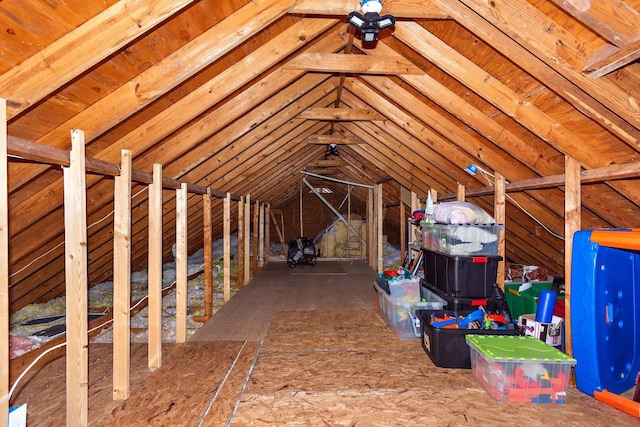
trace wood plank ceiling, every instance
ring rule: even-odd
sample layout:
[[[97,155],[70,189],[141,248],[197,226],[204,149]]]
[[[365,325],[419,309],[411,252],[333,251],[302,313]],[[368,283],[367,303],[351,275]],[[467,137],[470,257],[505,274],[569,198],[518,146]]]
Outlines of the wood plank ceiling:
[[[346,14],[358,8],[358,0],[63,0],[34,1],[8,0],[0,1],[0,96],[7,99],[11,154],[32,143],[69,150],[71,129],[84,130],[87,156],[118,164],[122,148],[132,150],[134,169],[151,172],[153,163],[162,163],[165,176],[266,202],[282,207],[297,197],[303,170],[323,163],[328,134],[341,144],[333,177],[370,184],[386,179],[384,203],[397,204],[400,184],[424,196],[431,187],[442,194],[455,192],[458,182],[473,190],[489,185],[483,176],[468,176],[463,169],[470,162],[505,176],[510,183],[564,173],[565,154],[574,157],[585,170],[637,162],[640,145],[640,67],[640,0],[553,1],[523,0],[386,0],[383,12],[396,16],[395,28],[383,30],[375,48],[363,46],[356,31],[346,24]],[[11,310],[64,293],[62,181],[61,168],[13,158],[9,159]],[[564,201],[562,187],[552,187],[509,193],[506,224],[507,258],[512,261],[545,266],[553,273],[563,274],[563,233]],[[640,226],[638,179],[630,178],[585,184],[582,191],[582,228]],[[90,281],[97,283],[112,276],[112,177],[88,175],[88,205]],[[133,267],[144,268],[146,261],[146,191],[143,185],[133,186]],[[190,196],[190,249],[202,246],[202,197]],[[174,236],[174,192],[165,191],[165,254],[169,259]],[[471,200],[491,212],[493,198],[482,196]],[[362,202],[367,194],[356,191],[353,196]],[[220,208],[213,218],[220,225]]]

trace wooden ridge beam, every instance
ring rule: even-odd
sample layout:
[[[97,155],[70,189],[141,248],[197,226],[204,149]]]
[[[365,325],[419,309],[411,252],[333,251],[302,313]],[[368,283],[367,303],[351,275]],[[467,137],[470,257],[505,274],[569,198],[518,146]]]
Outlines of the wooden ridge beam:
[[[323,120],[346,121],[375,120],[385,120],[386,118],[382,115],[371,109],[365,108],[309,108],[299,113],[298,118],[310,120]]]
[[[384,0],[384,14],[391,14],[397,18],[428,19],[447,19],[448,15],[430,1],[418,0]],[[313,0],[300,0],[291,8],[290,13],[300,14],[337,15],[344,16],[357,9],[357,2],[353,0],[325,0],[321,1]]]
[[[376,56],[375,58],[363,55],[351,55],[328,53],[301,53],[286,64],[283,68],[287,69],[302,70],[318,72],[341,73],[376,74],[389,74],[393,75],[402,74],[414,74],[421,75],[425,72],[405,58]]]

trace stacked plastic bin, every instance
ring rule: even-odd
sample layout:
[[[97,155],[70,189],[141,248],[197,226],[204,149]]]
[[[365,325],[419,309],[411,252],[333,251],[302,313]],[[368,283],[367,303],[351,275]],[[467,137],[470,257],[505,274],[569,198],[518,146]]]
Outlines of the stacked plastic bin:
[[[417,276],[412,278],[406,278],[390,280],[388,282],[389,294],[376,283],[375,287],[378,297],[378,301],[380,309],[388,324],[395,333],[399,339],[418,339],[420,336],[420,325],[419,320],[416,315],[416,310],[422,309],[441,310],[448,302],[430,291],[421,291],[420,280]]]
[[[490,311],[497,309],[496,284],[498,264],[502,259],[497,253],[499,237],[502,225],[470,225],[422,224],[424,243],[422,248],[424,275],[423,287],[447,301],[447,310],[435,311],[431,310],[417,310],[418,317],[421,321],[421,333],[422,347],[437,367],[470,369],[471,365],[469,348],[464,338],[469,334],[496,335],[519,335],[523,332],[513,324],[512,316],[503,316],[504,324],[495,328],[481,326],[476,321],[475,329],[465,328],[434,327],[431,322],[434,318],[439,319],[445,317],[458,318],[471,315],[481,307]],[[500,293],[499,297],[505,306],[504,294]]]

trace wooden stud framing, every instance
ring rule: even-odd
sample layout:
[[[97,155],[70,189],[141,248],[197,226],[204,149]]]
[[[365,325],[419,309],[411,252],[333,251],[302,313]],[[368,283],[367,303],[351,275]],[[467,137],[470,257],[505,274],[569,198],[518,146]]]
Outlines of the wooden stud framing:
[[[376,201],[377,234],[376,238],[377,244],[377,256],[376,271],[379,272],[383,270],[383,258],[384,254],[383,241],[383,205],[382,188],[382,184],[375,184],[376,194]]]
[[[259,255],[259,227],[259,208],[260,204],[257,200],[254,205],[253,214],[253,241],[252,245],[253,249],[252,251],[253,255],[252,260],[252,271],[254,276],[257,272]]]
[[[244,267],[245,261],[244,254],[245,254],[244,250],[245,238],[244,240],[245,230],[245,224],[244,217],[245,205],[244,196],[241,196],[238,205],[238,233],[237,240],[238,238],[237,260],[237,275],[238,273],[237,283],[240,288],[244,283]]]
[[[229,301],[230,297],[231,271],[231,196],[229,192],[224,199],[223,206],[223,243],[224,247],[223,252],[223,294],[224,302]]]
[[[372,188],[368,189],[367,206],[367,252],[368,264],[371,268],[375,268],[375,260],[377,260],[377,256],[376,252],[377,246],[374,242],[377,235],[376,226],[374,203],[374,196],[375,192]]]
[[[69,167],[63,168],[64,190],[65,259],[66,295],[66,332],[67,340],[66,363],[66,425],[79,427],[88,425],[88,342],[87,319],[88,279],[86,200],[86,179],[84,150],[85,146],[84,133],[79,130],[71,130],[72,144]]]
[[[115,177],[114,204],[114,226],[113,281],[114,287],[113,314],[113,400],[124,400],[129,396],[130,380],[130,317],[131,295],[131,186],[132,156],[130,150],[121,150],[121,160],[120,175]]]
[[[212,271],[212,246],[213,242],[212,221],[212,211],[211,192],[209,188],[207,194],[203,196],[203,214],[204,254],[204,315],[207,320],[211,318],[213,309],[213,294]]]
[[[249,282],[250,276],[250,265],[251,261],[250,254],[250,200],[250,196],[248,193],[245,198],[244,211],[244,222],[243,227],[245,231],[244,234],[244,243],[243,247],[244,251],[244,281],[241,285],[245,285]]]
[[[7,149],[8,144],[6,99],[0,98],[0,414],[8,414],[9,402],[8,394],[9,390],[9,274],[9,262],[8,211],[8,172]],[[0,427],[6,426],[8,418],[3,415],[0,419]]]
[[[162,364],[162,265],[163,257],[162,250],[163,203],[162,164],[153,164],[153,181],[149,186],[149,202],[148,259],[148,290],[149,294],[148,309],[148,367],[153,370],[159,368]]]
[[[259,207],[259,235],[258,242],[259,240],[258,261],[258,268],[262,268],[264,266],[265,244],[265,204],[260,202]]]
[[[182,343],[186,342],[187,334],[187,262],[187,234],[188,220],[187,216],[188,206],[188,201],[187,184],[183,183],[180,189],[176,190],[176,254],[175,258],[176,262],[176,343]]]
[[[287,248],[284,239],[284,231],[283,214],[280,210],[276,212],[274,209],[269,209],[269,214],[272,221],[280,242],[283,252],[286,256],[287,252]],[[280,215],[281,222],[281,226],[279,225],[275,215]],[[267,239],[267,243],[271,240]]]
[[[416,210],[420,210],[421,208],[421,204],[418,196],[415,192],[411,191],[411,207],[412,213]]]
[[[495,185],[494,208],[494,218],[497,224],[505,224],[506,216],[506,202],[505,204],[506,194],[505,187],[506,181],[504,176],[496,172],[495,175]],[[506,254],[505,245],[505,230],[503,229],[499,232],[498,249],[498,254],[503,258],[498,264],[497,273],[497,284],[504,290],[505,252]]]
[[[566,352],[572,356],[571,311],[571,259],[573,238],[573,234],[581,228],[581,194],[580,165],[576,160],[569,156],[565,156],[565,242],[565,323],[565,330]]]
[[[270,249],[270,241],[271,243],[270,234],[270,210],[271,212],[270,204],[266,203],[263,218],[264,216],[264,240],[266,247],[265,246],[264,262],[267,263],[270,261],[270,255],[269,257]]]
[[[459,201],[464,201],[466,197],[466,189],[464,185],[458,182],[457,187],[456,200]]]
[[[399,206],[399,211],[400,218],[399,216],[400,230],[400,260],[402,263],[405,259],[407,251],[407,244],[408,246],[407,237],[407,228],[406,207],[405,203],[400,199]]]

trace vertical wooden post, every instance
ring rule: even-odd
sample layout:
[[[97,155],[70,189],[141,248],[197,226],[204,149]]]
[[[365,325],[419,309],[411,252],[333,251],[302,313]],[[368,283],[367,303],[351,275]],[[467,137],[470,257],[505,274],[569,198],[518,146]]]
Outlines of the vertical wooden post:
[[[565,334],[566,350],[567,354],[572,355],[571,310],[571,274],[572,266],[571,262],[573,243],[573,236],[576,231],[580,230],[581,226],[581,180],[580,175],[581,169],[580,165],[576,160],[569,156],[565,156],[565,228],[564,232],[565,240],[565,327]]]
[[[149,187],[149,206],[148,255],[148,290],[149,294],[148,311],[148,367],[153,370],[162,366],[162,284],[163,239],[162,235],[163,229],[163,197],[162,164],[153,164],[153,181]]]
[[[241,196],[238,205],[238,237],[237,235],[238,242],[237,249],[237,276],[238,274],[237,283],[238,287],[241,287],[244,283],[244,265],[245,261],[244,254],[244,245],[245,241],[244,237],[245,233],[244,225],[245,227],[244,214],[245,207],[244,204],[244,196]]]
[[[9,295],[9,263],[8,210],[8,171],[7,150],[8,144],[7,127],[6,100],[0,97],[0,329],[0,415],[0,427],[6,426],[9,403],[8,395],[9,389]]]
[[[457,186],[457,197],[456,197],[458,201],[465,201],[466,195],[466,190],[464,185],[460,183],[458,183]]]
[[[259,245],[258,243],[259,248],[258,255],[258,268],[262,268],[264,265],[265,243],[265,204],[260,202],[259,207],[259,235],[258,239]]]
[[[252,251],[253,255],[252,262],[252,266],[253,276],[257,273],[259,253],[259,217],[259,207],[260,203],[256,200],[254,204],[253,217],[253,243],[252,245],[253,249]]]
[[[207,320],[211,318],[213,309],[213,299],[212,260],[213,256],[212,251],[213,238],[212,225],[212,211],[211,192],[210,188],[207,188],[207,194],[203,195],[203,217],[204,225],[203,229],[204,237],[204,295],[205,314],[204,315]]]
[[[251,265],[250,250],[251,241],[250,243],[250,219],[250,203],[251,201],[249,193],[245,198],[244,213],[244,231],[245,229],[244,238],[244,282],[241,284],[244,285],[248,283],[250,278],[250,269]]]
[[[407,252],[408,244],[411,241],[407,241],[409,236],[407,224],[406,208],[405,204],[401,197],[399,202],[400,212],[400,219],[399,217],[400,225],[400,263],[404,262]]]
[[[271,211],[270,204],[267,203],[265,207],[264,218],[264,230],[265,250],[264,261],[269,263],[270,259],[269,252],[270,254],[270,220],[271,216],[270,213]]]
[[[377,223],[377,265],[376,263],[377,268],[376,271],[379,272],[383,270],[383,259],[384,255],[383,240],[383,203],[382,184],[376,184],[376,201]]]
[[[496,172],[495,175],[494,214],[494,218],[497,224],[505,224],[506,216],[506,202],[505,204],[506,194],[505,188],[506,182],[505,177]],[[504,289],[505,253],[506,255],[505,246],[505,235],[506,231],[504,228],[499,232],[498,249],[498,253],[503,259],[498,263],[497,274],[497,283],[500,288]]]
[[[230,271],[231,261],[231,226],[231,194],[227,193],[223,203],[223,243],[224,247],[223,254],[223,297],[225,302],[229,301],[230,297],[230,291],[231,275]]]
[[[176,190],[176,343],[186,343],[187,297],[187,242],[188,220],[187,216],[188,206],[188,202],[187,183],[182,183],[181,188]]]
[[[418,196],[415,192],[411,191],[411,209],[412,213],[417,210],[420,210],[421,208],[421,204],[420,200]]]
[[[86,174],[84,152],[85,148],[84,133],[79,130],[71,130],[72,147],[70,154],[70,166],[63,168],[64,194],[65,256],[66,304],[66,335],[67,339],[66,360],[66,426],[80,426],[88,425],[88,333],[87,329],[88,317],[87,305],[88,291],[87,228],[86,219]]]
[[[114,400],[124,400],[129,396],[130,378],[130,326],[131,284],[131,184],[132,162],[131,150],[122,150],[121,155],[120,175],[115,177],[114,202],[114,228],[113,277],[114,288],[113,309],[113,385],[112,394]]]
[[[375,264],[377,259],[377,255],[376,251],[377,247],[376,240],[377,232],[376,223],[377,225],[376,214],[374,207],[375,189],[373,188],[368,188],[367,207],[367,238],[368,260],[368,265],[373,269],[375,269]]]

